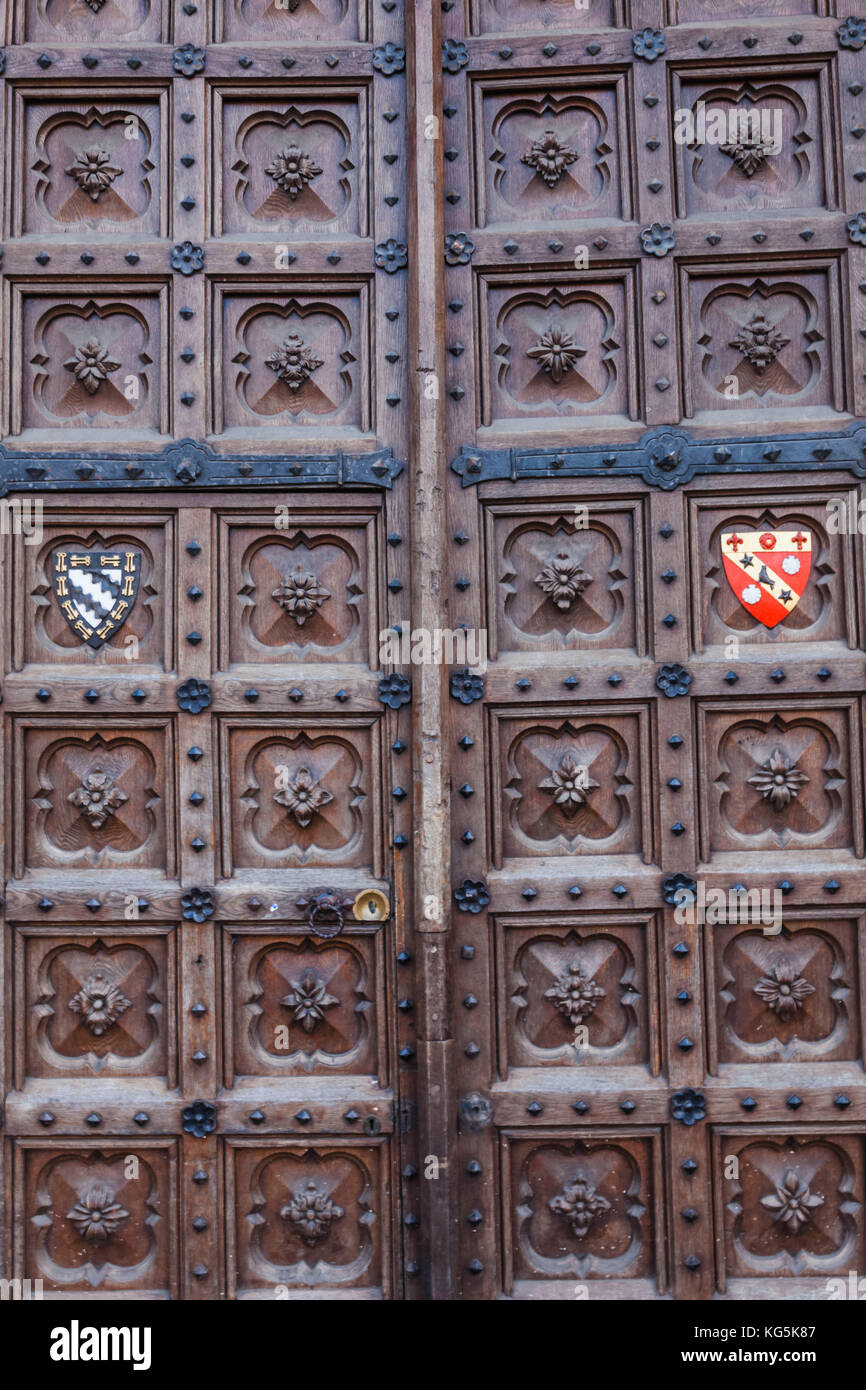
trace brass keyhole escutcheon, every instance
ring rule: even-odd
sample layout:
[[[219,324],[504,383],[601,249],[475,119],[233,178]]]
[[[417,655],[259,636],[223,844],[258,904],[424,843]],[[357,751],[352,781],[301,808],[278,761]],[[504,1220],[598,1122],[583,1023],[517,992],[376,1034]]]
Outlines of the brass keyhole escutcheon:
[[[386,894],[376,888],[361,891],[356,897],[353,906],[353,915],[357,921],[386,921],[390,914],[390,903]]]

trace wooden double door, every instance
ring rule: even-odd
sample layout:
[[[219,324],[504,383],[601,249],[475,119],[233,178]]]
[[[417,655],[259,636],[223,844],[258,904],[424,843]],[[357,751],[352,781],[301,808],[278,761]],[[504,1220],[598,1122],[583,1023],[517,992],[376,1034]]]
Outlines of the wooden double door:
[[[829,0],[592,0],[471,0],[437,10],[355,0],[238,0],[174,7],[161,0],[9,3],[3,81],[2,442],[4,1271],[69,1298],[702,1298],[829,1297],[829,1280],[864,1274],[863,696],[866,259],[866,24]]]

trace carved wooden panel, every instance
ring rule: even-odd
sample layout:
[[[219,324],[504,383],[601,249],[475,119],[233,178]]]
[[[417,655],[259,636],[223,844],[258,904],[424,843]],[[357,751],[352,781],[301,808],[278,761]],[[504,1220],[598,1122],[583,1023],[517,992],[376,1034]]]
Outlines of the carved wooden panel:
[[[794,504],[789,493],[762,491],[751,499],[745,494],[734,508],[729,499],[705,495],[691,500],[691,561],[694,575],[701,575],[702,583],[694,587],[692,599],[698,649],[722,645],[734,636],[742,639],[743,647],[775,641],[794,642],[835,641],[854,648],[857,644],[858,623],[856,594],[863,584],[859,578],[861,558],[853,537],[829,528],[833,512],[830,499],[840,499],[853,517],[857,515],[857,491],[842,487],[824,492],[800,492]],[[740,602],[726,579],[721,561],[722,533],[733,528],[744,530],[809,529],[813,548],[811,577],[800,600],[779,628],[768,632]]]
[[[623,913],[611,919],[581,915],[507,917],[496,921],[497,993],[499,1004],[499,1072],[504,1079],[513,1067],[646,1065],[655,1073],[659,1068],[658,987],[656,955],[656,923],[651,916]]]
[[[289,516],[281,513],[252,517],[248,512],[221,517],[220,613],[222,665],[328,661],[359,662],[377,669],[380,625],[377,597],[380,538],[376,515],[351,512],[300,516],[292,503]]]
[[[165,42],[169,39],[170,7],[166,0],[106,0],[101,4],[96,0],[24,0],[14,0],[16,41],[29,43],[52,42],[61,46],[69,43],[92,44],[119,42]]]
[[[473,33],[494,35],[516,31],[548,32],[606,28],[616,23],[622,23],[622,0],[591,0],[582,8],[576,7],[572,0],[469,0]]]
[[[511,859],[570,855],[611,854],[651,856],[652,818],[649,789],[639,774],[649,752],[649,721],[646,707],[619,708],[615,714],[600,707],[590,705],[491,713],[493,842],[496,867]]]
[[[106,511],[45,510],[41,543],[33,546],[22,537],[16,537],[16,600],[14,604],[13,669],[23,670],[30,666],[113,667],[122,669],[171,669],[174,634],[172,616],[174,522],[172,516],[116,512],[106,525]],[[121,627],[97,649],[84,643],[64,614],[52,585],[54,557],[63,549],[75,553],[102,551],[106,554],[133,552],[140,560],[141,570],[136,598]]]
[[[92,1141],[71,1141],[52,1147],[29,1140],[17,1141],[16,1164],[20,1181],[16,1186],[16,1217],[25,1242],[20,1276],[43,1280],[45,1292],[110,1295],[126,1293],[162,1297],[176,1296],[177,1221],[176,1217],[177,1155],[173,1142],[137,1139],[134,1144],[103,1140],[95,1148]]]
[[[716,121],[720,112],[728,126],[727,137],[718,142],[675,144],[678,205],[679,216],[749,214],[776,209],[823,208],[831,210],[837,206],[838,162],[833,136],[833,115],[829,68],[824,62],[812,68],[785,68],[779,63],[759,74],[750,69],[692,69],[674,74],[673,107],[690,111],[697,122],[701,103]]]
[[[507,651],[553,651],[608,648],[646,651],[646,617],[644,579],[644,519],[640,503],[601,501],[587,495],[587,501],[563,499],[557,511],[544,503],[492,503],[484,508],[488,601],[488,647],[491,658]]]
[[[861,1061],[862,976],[857,919],[836,908],[813,918],[786,913],[783,926],[776,935],[751,925],[716,927],[707,933],[712,1054],[718,1063],[816,1062]]]
[[[272,234],[276,238],[296,239],[307,234],[369,235],[369,130],[368,93],[366,88],[333,88],[312,100],[309,90],[286,87],[265,97],[260,87],[242,94],[233,88],[215,90],[214,122],[221,177],[214,209],[216,235]]]
[[[15,1042],[18,1084],[23,1085],[26,1077],[103,1076],[153,1076],[175,1085],[177,1028],[176,1017],[176,939],[175,928],[135,926],[125,931],[108,929],[87,936],[60,934],[56,928],[21,925],[15,931],[17,994]]]
[[[58,439],[70,430],[98,431],[103,437],[117,430],[149,442],[151,448],[168,427],[167,366],[162,346],[166,341],[167,292],[165,286],[93,286],[92,292],[82,294],[79,285],[52,284],[50,288],[18,283],[13,287],[14,381],[19,384],[12,397],[11,433],[35,439]]]
[[[274,719],[265,723],[226,719],[221,725],[221,754],[225,775],[223,864],[226,877],[238,869],[341,865],[371,867],[381,861],[381,781],[377,773],[381,757],[378,723],[369,718],[348,717],[338,725],[321,719],[292,720]]]
[[[807,1133],[777,1130],[765,1134],[725,1131],[717,1137],[717,1188],[722,1203],[724,1275],[729,1279],[810,1276],[826,1281],[827,1274],[862,1268],[863,1137],[842,1131],[830,1136],[810,1129]],[[724,1177],[721,1171],[727,1154],[738,1159],[738,1177]]]
[[[740,19],[773,18],[800,15],[822,16],[832,12],[833,0],[725,0],[722,6],[718,0],[691,0],[666,0],[668,23],[706,22],[708,18],[720,21],[735,22]]]
[[[658,1142],[642,1131],[575,1138],[549,1131],[527,1136],[508,1131],[503,1135],[503,1193],[506,1205],[506,1289],[512,1291],[512,1281],[622,1279],[664,1281],[657,1254],[660,1192]]]
[[[554,77],[543,86],[489,79],[474,83],[475,221],[479,227],[518,222],[539,225],[595,216],[611,220],[630,217],[631,193],[625,113],[626,93],[624,79],[592,79],[589,75],[578,92],[570,82]]]
[[[279,284],[243,288],[216,285],[215,318],[220,330],[214,351],[215,433],[230,435],[254,431],[274,440],[325,429],[357,434],[371,428],[371,399],[368,286],[364,280],[354,284],[336,283],[314,287],[293,286],[290,293]]]
[[[389,1279],[382,1253],[388,1239],[388,1212],[384,1183],[387,1150],[383,1141],[366,1143],[335,1139],[315,1142],[279,1141],[266,1145],[244,1140],[229,1141],[227,1155],[231,1296],[273,1296],[274,1285],[326,1290],[333,1296],[347,1289],[387,1293]]]
[[[308,935],[281,936],[227,926],[224,947],[226,1016],[232,1021],[226,1039],[233,1051],[227,1067],[227,1085],[244,1076],[332,1075],[343,1072],[377,1076],[386,1084],[383,1017],[383,943],[381,930],[350,926],[337,940],[325,940]]]
[[[518,420],[525,426],[530,422],[551,427],[566,419],[589,415],[621,420],[637,417],[638,409],[634,327],[634,284],[631,270],[601,278],[592,276],[545,280],[530,276],[482,281],[484,301],[481,396],[483,425]]]
[[[862,820],[853,810],[862,803],[860,760],[854,751],[860,748],[860,721],[856,701],[826,698],[816,704],[803,698],[771,701],[752,701],[745,705],[735,701],[705,702],[698,706],[700,745],[706,752],[700,777],[701,793],[702,856],[707,859],[717,851],[737,852],[845,848],[860,856],[863,852]]]
[[[167,150],[168,89],[146,85],[136,89],[133,99],[98,95],[86,89],[65,89],[63,102],[45,100],[37,88],[15,88],[15,118],[20,132],[14,146],[16,162],[12,170],[12,235],[121,236],[125,239],[167,235],[169,216]]]
[[[22,774],[14,789],[15,858],[16,876],[41,868],[87,869],[103,872],[146,868],[171,877],[175,861],[173,814],[173,737],[170,722],[154,719],[105,721],[92,718],[79,720],[73,730],[65,720],[16,720],[12,755]]]
[[[816,258],[810,261],[790,261],[759,269],[756,265],[729,265],[722,271],[711,265],[680,266],[681,291],[688,308],[680,343],[687,417],[734,410],[796,412],[819,407],[827,414],[845,409],[849,394],[841,352],[842,299],[838,259]]]
[[[221,41],[243,43],[261,42],[288,45],[320,40],[330,43],[369,39],[367,8],[368,0],[286,0],[285,5],[278,5],[275,0],[212,0],[214,38]]]

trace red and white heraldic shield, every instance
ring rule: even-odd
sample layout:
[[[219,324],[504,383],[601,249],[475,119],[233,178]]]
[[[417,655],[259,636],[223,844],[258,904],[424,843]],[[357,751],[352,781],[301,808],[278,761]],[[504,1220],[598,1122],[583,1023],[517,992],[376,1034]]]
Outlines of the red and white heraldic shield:
[[[767,628],[773,628],[797,606],[809,580],[812,560],[812,534],[807,529],[750,531],[736,530],[723,533],[721,539],[722,558],[728,581],[742,606]]]

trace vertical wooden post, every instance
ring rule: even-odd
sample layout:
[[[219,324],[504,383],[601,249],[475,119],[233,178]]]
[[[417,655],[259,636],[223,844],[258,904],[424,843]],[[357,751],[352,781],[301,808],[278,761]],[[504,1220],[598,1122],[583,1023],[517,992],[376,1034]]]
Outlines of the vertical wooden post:
[[[407,6],[407,88],[408,108],[410,292],[412,627],[430,632],[447,626],[443,585],[445,521],[444,380],[444,315],[442,182],[440,13],[434,6],[432,25],[428,0],[416,0]],[[448,969],[450,942],[450,795],[444,724],[447,719],[447,671],[441,663],[422,663],[413,668],[415,913],[418,930],[418,1075],[423,1237],[428,1256],[423,1274],[425,1298],[449,1299],[454,1290],[452,1188],[455,1118],[452,1112],[452,1033],[449,1008]],[[427,1156],[438,1159],[438,1176],[429,1175],[424,1161]]]

